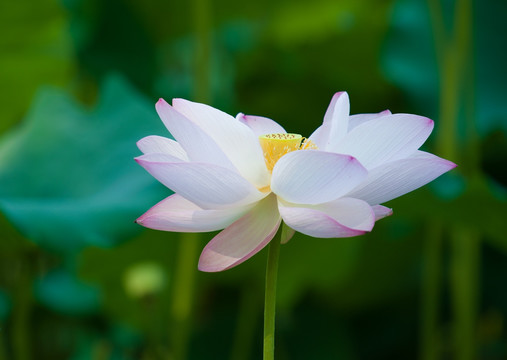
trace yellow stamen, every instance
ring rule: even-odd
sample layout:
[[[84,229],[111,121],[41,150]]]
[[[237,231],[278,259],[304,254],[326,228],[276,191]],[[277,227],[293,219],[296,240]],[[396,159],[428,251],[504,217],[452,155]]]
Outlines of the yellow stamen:
[[[318,149],[317,145],[312,141],[306,138],[303,138],[303,142],[300,148],[300,150],[305,150]]]
[[[297,134],[291,134],[282,133],[278,134],[271,134],[263,135],[259,137],[260,144],[263,150],[264,157],[266,165],[269,171],[272,172],[274,166],[279,159],[286,154],[293,151],[300,149],[301,143],[303,139],[301,135]]]

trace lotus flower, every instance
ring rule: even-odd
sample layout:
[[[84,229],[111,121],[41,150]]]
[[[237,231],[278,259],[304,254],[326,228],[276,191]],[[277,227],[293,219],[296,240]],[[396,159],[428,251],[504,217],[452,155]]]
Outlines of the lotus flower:
[[[307,139],[287,132],[278,124],[269,118],[239,114],[235,118],[210,106],[174,98],[172,107],[161,98],[155,106],[163,122],[176,141],[158,136],[148,136],[138,142],[139,149],[145,154],[135,160],[161,183],[173,190],[174,194],[155,205],[137,220],[139,224],[152,229],[180,232],[206,232],[224,229],[206,245],[200,257],[198,266],[201,271],[212,272],[226,270],[243,262],[261,250],[275,235],[283,220],[289,229],[281,242],[285,242],[297,231],[310,236],[324,238],[336,238],[357,236],[371,231],[376,220],[391,215],[392,211],[381,204],[418,188],[453,168],[455,164],[419,149],[433,130],[433,121],[424,117],[408,114],[392,114],[388,111],[375,114],[362,114],[349,116],[349,100],[346,92],[335,94],[325,114],[323,124]]]

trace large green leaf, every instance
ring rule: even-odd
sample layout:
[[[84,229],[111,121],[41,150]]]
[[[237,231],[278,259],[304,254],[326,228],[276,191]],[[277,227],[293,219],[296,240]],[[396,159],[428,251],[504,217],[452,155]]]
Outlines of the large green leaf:
[[[140,228],[132,222],[145,210],[169,193],[132,160],[138,153],[135,143],[139,138],[151,134],[167,134],[156,114],[153,106],[138,94],[124,81],[116,76],[105,82],[96,110],[89,111],[80,106],[65,93],[54,89],[44,89],[38,94],[30,111],[22,126],[7,134],[0,142],[0,210],[28,238],[52,248],[62,250],[77,249],[86,244],[111,245],[123,239],[130,238]]]

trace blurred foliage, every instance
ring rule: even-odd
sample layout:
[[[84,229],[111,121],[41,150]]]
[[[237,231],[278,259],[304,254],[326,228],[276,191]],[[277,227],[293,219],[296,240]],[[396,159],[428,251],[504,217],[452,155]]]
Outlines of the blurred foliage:
[[[99,302],[99,292],[96,287],[92,287],[80,282],[67,272],[63,270],[55,270],[45,274],[44,278],[37,280],[34,285],[34,291],[36,296],[41,303],[47,306],[51,309],[67,314],[84,314],[92,312],[98,308]]]
[[[392,11],[392,25],[385,46],[382,59],[383,67],[388,77],[394,81],[405,93],[420,112],[426,116],[437,117],[439,85],[440,80],[437,65],[435,47],[435,36],[432,32],[431,16],[426,3],[418,0],[402,0],[396,2]],[[475,127],[483,136],[497,129],[507,130],[507,105],[504,99],[507,76],[504,65],[507,61],[507,51],[500,44],[506,40],[501,36],[507,34],[507,24],[496,18],[495,14],[507,12],[507,2],[499,0],[474,2],[474,44],[473,69],[467,70],[473,72],[476,84],[467,84],[475,95]],[[448,29],[452,26],[452,1],[444,7],[443,17]],[[465,137],[465,123],[463,113],[460,122],[460,136]]]
[[[71,80],[74,66],[74,56],[72,39],[66,30],[66,15],[57,0],[23,1],[5,0],[0,5],[0,47],[1,51],[0,62],[0,92],[2,96],[0,104],[0,132],[4,131],[10,126],[18,122],[27,110],[31,99],[40,85],[45,84],[65,85]]]
[[[27,237],[52,249],[63,251],[74,251],[87,244],[111,245],[140,229],[132,221],[140,211],[157,201],[164,193],[160,186],[146,176],[131,160],[137,153],[135,142],[140,136],[164,131],[151,107],[120,79],[113,77],[107,81],[96,110],[88,111],[78,105],[63,92],[50,89],[42,90],[35,99],[33,107],[22,125],[4,136],[0,144],[0,209]]]
[[[131,0],[50,0],[21,2],[7,1],[0,4],[0,89],[4,95],[0,112],[0,328],[0,359],[169,359],[174,347],[168,334],[174,326],[171,304],[176,296],[175,281],[179,234],[143,230],[132,221],[170,193],[134,163],[136,140],[151,134],[168,136],[152,105],[161,97],[193,98],[196,86],[193,3]],[[469,228],[486,240],[481,247],[481,301],[477,334],[482,358],[498,359],[507,357],[506,328],[507,298],[502,281],[507,274],[506,260],[507,168],[506,46],[505,0],[474,1],[473,82],[465,85],[475,111],[472,133],[460,104],[459,145],[464,164],[432,185],[389,203],[395,215],[379,222],[371,234],[351,239],[315,239],[299,234],[282,247],[278,288],[277,359],[415,359],[418,353],[420,285],[427,224],[437,220],[449,228]],[[417,113],[435,118],[437,126],[429,145],[437,135],[441,79],[437,65],[431,14],[422,0],[237,2],[222,0],[211,2],[209,77],[211,104],[233,114],[240,112],[271,117],[287,129],[307,136],[319,125],[333,92],[345,90],[350,94],[352,113],[377,112],[389,107],[393,112]],[[198,273],[188,359],[254,359],[261,358],[263,285],[266,255],[264,251],[238,267],[218,274]],[[449,344],[452,336],[449,290],[443,292],[441,340]],[[444,2],[446,29],[453,28],[453,1]],[[474,176],[467,161],[471,148],[480,165]],[[200,247],[215,234],[203,234]],[[443,269],[450,267],[450,256],[445,255]]]

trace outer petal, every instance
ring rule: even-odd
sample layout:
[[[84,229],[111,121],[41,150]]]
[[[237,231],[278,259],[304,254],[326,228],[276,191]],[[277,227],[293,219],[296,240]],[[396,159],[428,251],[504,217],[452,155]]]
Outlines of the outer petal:
[[[354,128],[359,125],[363,124],[365,122],[380,118],[381,117],[388,115],[392,115],[391,111],[389,110],[384,110],[383,112],[377,113],[356,114],[349,117],[348,132],[349,132]]]
[[[389,216],[393,214],[393,213],[392,209],[381,205],[373,205],[372,208],[374,212],[375,216],[375,221],[382,219]]]
[[[253,204],[238,207],[234,207],[223,209],[217,209],[205,210],[177,194],[173,194],[157,204],[136,220],[137,223],[148,228],[165,231],[182,232],[205,232],[219,230],[228,226],[238,219],[254,206]]]
[[[149,153],[135,158],[134,160],[139,163],[143,161],[155,162],[168,163],[182,163],[187,162],[184,160],[169,154],[165,153]]]
[[[313,206],[303,207],[294,204],[290,204],[280,201],[279,204],[279,210],[284,222],[289,226],[299,232],[315,237],[325,238],[357,236],[369,231],[373,228],[375,217],[373,210],[366,202],[357,199],[349,198],[341,198],[334,201]]]
[[[328,150],[331,143],[339,141],[347,134],[350,108],[348,94],[345,92],[338,92],[333,97],[325,114],[323,123],[309,138],[312,142],[316,144],[319,149]]]
[[[395,114],[381,117],[375,121],[368,121],[356,127],[340,142],[334,143],[330,150],[338,153],[351,155],[355,157],[368,169],[372,169],[377,166],[387,162],[404,158],[414,153],[425,141],[433,129],[433,121],[427,118],[415,115],[405,114]]]
[[[265,117],[257,116],[246,115],[239,113],[236,117],[236,119],[249,127],[254,133],[257,137],[268,134],[282,133],[286,133],[285,129],[280,125],[274,121],[270,119]]]
[[[161,154],[149,154],[136,158],[136,161],[142,166],[154,177],[163,184],[188,200],[205,209],[225,208],[225,207],[245,205],[259,200],[265,196],[250,183],[235,172],[219,166],[211,164],[178,162],[165,161]]]
[[[224,112],[203,104],[191,102],[183,99],[173,99],[173,105],[175,108],[208,134],[216,143],[238,170],[242,176],[260,188],[269,185],[269,173],[266,167],[262,151],[257,136],[251,131],[249,127]]]
[[[185,161],[189,160],[187,155],[185,151],[180,144],[175,141],[171,139],[159,136],[153,135],[142,138],[137,143],[138,148],[145,154],[152,153],[161,153],[168,154]]]
[[[234,166],[212,138],[196,125],[169,105],[161,98],[156,105],[156,109],[165,126],[186,152],[190,161],[202,162],[219,165],[232,170],[237,170]]]
[[[276,198],[273,194],[260,201],[252,210],[221,232],[206,245],[200,257],[198,266],[199,270],[209,272],[215,272],[225,270],[237,265],[245,261],[259,251],[273,238],[277,231],[281,221],[277,206]]]
[[[418,188],[430,182],[444,173],[456,167],[456,164],[426,152],[418,151],[415,154],[408,158],[391,162],[370,171],[366,180],[356,188],[351,191],[347,196],[362,199],[373,205],[379,204],[390,200],[405,194]]]
[[[273,192],[285,200],[293,203],[306,204],[317,204],[334,200],[359,185],[367,175],[367,171],[356,159],[350,156],[327,152],[312,150],[300,150],[286,154],[276,164],[273,170],[271,188]]]

